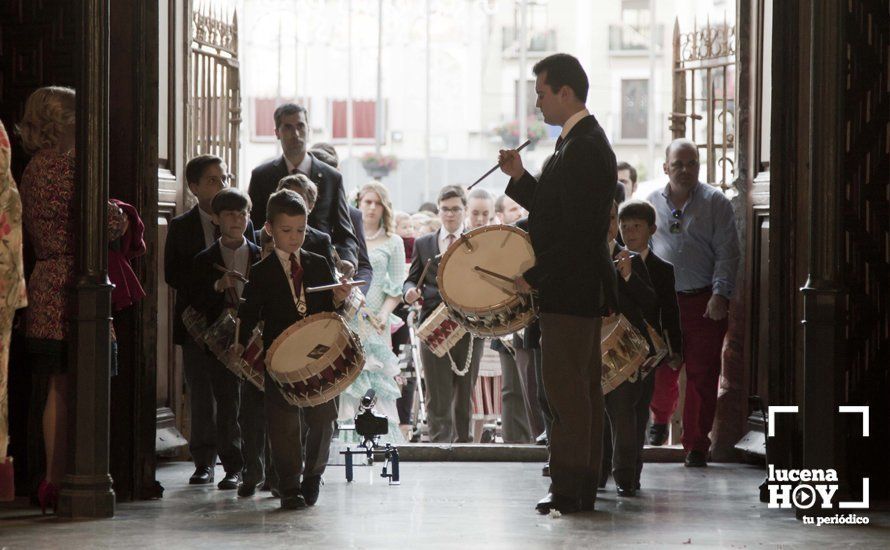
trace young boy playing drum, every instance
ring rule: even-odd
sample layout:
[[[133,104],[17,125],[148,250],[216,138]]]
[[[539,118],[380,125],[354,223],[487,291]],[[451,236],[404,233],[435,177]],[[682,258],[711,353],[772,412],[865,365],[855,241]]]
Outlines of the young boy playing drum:
[[[674,285],[675,279],[673,266],[656,255],[649,247],[649,240],[656,230],[656,211],[649,202],[638,200],[630,200],[621,206],[618,216],[622,236],[628,249],[640,255],[644,261],[650,276],[656,297],[657,318],[654,327],[668,344],[672,353],[665,361],[650,377],[656,380],[652,383],[657,385],[660,378],[673,370],[679,369],[682,363],[682,340],[680,320],[680,312]],[[649,401],[652,401],[653,424],[650,433],[650,444],[661,445],[667,440],[667,424],[673,411],[670,403],[665,405],[652,399],[651,391],[644,407],[638,414],[648,416]]]
[[[635,496],[642,464],[640,457],[643,442],[640,425],[644,431],[647,418],[646,410],[651,393],[653,375],[641,380],[642,373],[638,370],[632,376],[605,395],[604,400],[611,433],[611,462],[608,455],[609,446],[604,444],[603,463],[601,487],[610,462],[618,496],[630,497]],[[617,244],[616,240],[619,230],[617,215],[617,204],[612,205],[608,235],[610,250],[615,261],[618,273],[618,300],[619,312],[649,341],[647,325],[655,323],[655,294],[643,259]],[[637,418],[642,409],[643,418]]]
[[[187,212],[170,221],[164,252],[164,273],[167,284],[176,290],[173,335],[174,344],[181,346],[186,382],[189,393],[191,428],[189,448],[196,470],[189,480],[189,484],[208,484],[214,482],[214,467],[219,455],[228,471],[240,469],[240,455],[237,417],[238,403],[229,397],[238,387],[237,382],[206,350],[203,342],[198,343],[188,332],[182,318],[184,312],[190,303],[189,291],[194,273],[192,267],[195,256],[215,242],[218,227],[213,222],[212,200],[227,184],[227,168],[222,158],[211,155],[199,155],[186,163],[185,174],[189,190],[197,200],[197,204]],[[233,490],[237,488],[237,479],[227,476],[217,484],[220,489]],[[244,236],[249,240],[253,239],[253,225],[248,221]],[[227,408],[228,412],[221,412],[220,408]]]
[[[342,285],[331,291],[307,293],[306,288],[336,283],[332,268],[323,257],[301,249],[305,236],[307,224],[307,207],[302,198],[293,191],[283,190],[271,195],[267,204],[265,229],[272,236],[275,247],[274,252],[252,267],[250,279],[244,290],[244,303],[241,308],[240,344],[231,352],[238,358],[253,329],[260,320],[264,322],[263,341],[265,349],[269,349],[276,338],[291,325],[312,314],[334,310],[341,306],[350,291],[350,286]],[[317,501],[321,479],[328,459],[334,423],[337,413],[333,400],[311,408],[299,408],[289,404],[267,371],[265,378],[265,415],[273,465],[278,475],[278,490],[282,509],[300,509]],[[304,422],[308,425],[308,435],[304,440],[301,436]]]
[[[260,260],[260,248],[243,236],[248,224],[251,205],[248,196],[238,189],[227,188],[218,192],[211,201],[212,221],[220,230],[220,237],[206,249],[196,256],[193,263],[193,274],[189,292],[191,306],[203,315],[208,327],[228,311],[236,312],[244,284],[233,273],[247,275],[250,265]],[[225,380],[219,384],[214,379],[214,390],[217,400],[217,423],[224,425],[235,425],[233,451],[226,455],[221,448],[220,455],[230,484],[238,485],[242,479],[243,458],[253,441],[250,426],[239,425],[239,409],[243,410],[244,390],[240,388],[240,380],[236,374],[227,370],[225,366],[208,354],[207,361],[212,362],[212,368],[221,372],[216,378]],[[250,473],[252,465],[248,463],[244,469],[245,476]],[[228,269],[228,273],[219,268]]]

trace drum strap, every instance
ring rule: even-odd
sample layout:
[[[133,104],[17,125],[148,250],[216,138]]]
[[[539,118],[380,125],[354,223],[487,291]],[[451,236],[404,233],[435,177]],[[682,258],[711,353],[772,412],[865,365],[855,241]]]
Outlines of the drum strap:
[[[463,369],[458,369],[457,365],[451,355],[450,350],[446,352],[450,362],[452,371],[459,376],[465,376],[469,370],[472,360],[474,343],[474,339],[471,334],[469,342],[469,347]]]

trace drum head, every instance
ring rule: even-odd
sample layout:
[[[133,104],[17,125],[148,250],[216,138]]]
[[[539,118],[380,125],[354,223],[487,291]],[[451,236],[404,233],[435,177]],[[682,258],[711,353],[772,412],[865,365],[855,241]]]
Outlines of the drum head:
[[[321,405],[343,392],[359,375],[364,364],[364,353],[358,338],[337,313],[318,313],[310,316],[296,323],[281,333],[270,346],[266,361],[268,374],[277,383],[286,401],[298,407]]]
[[[464,312],[486,311],[492,308],[501,306],[514,299],[516,294],[512,283],[477,271],[476,266],[512,279],[534,266],[535,262],[532,246],[526,232],[511,226],[495,225],[480,228],[469,232],[448,249],[441,261],[437,276],[438,286],[444,301],[450,306]]]
[[[293,325],[279,335],[270,347],[267,358],[267,368],[281,381],[299,381],[314,375],[322,368],[332,363],[334,358],[339,356],[348,343],[345,326],[339,316],[332,312],[312,315]]]

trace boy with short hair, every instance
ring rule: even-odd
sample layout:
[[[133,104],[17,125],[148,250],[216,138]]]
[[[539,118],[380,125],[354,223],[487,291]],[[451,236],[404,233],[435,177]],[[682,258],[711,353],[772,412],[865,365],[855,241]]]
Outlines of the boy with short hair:
[[[200,155],[187,162],[185,174],[189,190],[197,199],[197,205],[187,212],[171,220],[165,244],[164,257],[165,280],[169,286],[176,290],[173,334],[174,344],[181,346],[186,381],[189,392],[191,431],[189,449],[196,468],[189,484],[205,484],[213,482],[217,453],[234,455],[233,442],[238,438],[231,433],[237,424],[226,427],[218,425],[214,402],[221,397],[215,395],[212,379],[217,370],[204,368],[208,360],[207,352],[188,333],[181,317],[189,303],[189,288],[191,284],[193,260],[197,254],[212,244],[216,239],[217,226],[213,222],[212,200],[227,185],[226,165],[221,158],[213,155]],[[219,488],[235,489],[238,484],[224,479]],[[253,225],[248,222],[244,237],[253,240]]]
[[[190,287],[190,305],[204,317],[208,327],[227,311],[236,317],[240,296],[245,285],[239,278],[249,275],[249,267],[260,259],[260,249],[243,236],[248,224],[251,204],[247,195],[238,189],[227,188],[218,192],[211,201],[213,223],[219,228],[220,238],[196,256],[193,263],[193,276]],[[240,426],[238,417],[242,402],[241,379],[207,351],[202,369],[212,372],[211,378],[218,426],[232,437],[227,452],[219,451],[229,484],[240,485],[243,466],[245,475],[253,473],[253,464],[245,465],[242,450],[248,451],[255,442],[255,425]],[[222,272],[217,266],[226,268],[229,272]],[[243,433],[244,439],[243,447],[241,437]]]
[[[640,200],[629,200],[621,206],[618,215],[621,234],[628,249],[640,255],[646,265],[656,297],[656,314],[654,327],[669,346],[672,353],[649,377],[648,393],[640,400],[638,414],[641,424],[638,428],[641,448],[645,440],[645,425],[651,408],[653,415],[653,428],[656,433],[656,440],[649,443],[662,445],[667,436],[667,423],[673,411],[668,406],[666,411],[661,409],[658,403],[652,403],[652,391],[660,375],[671,369],[679,369],[682,363],[682,339],[679,308],[674,285],[674,270],[671,264],[657,256],[649,247],[649,240],[656,230],[656,211],[650,203]],[[643,466],[639,463],[638,472]]]
[[[306,233],[308,210],[301,196],[289,189],[272,193],[267,204],[265,230],[273,237],[275,251],[252,267],[250,280],[244,289],[244,301],[240,313],[241,322],[240,345],[236,346],[233,355],[239,355],[257,323],[264,321],[263,343],[266,350],[282,332],[296,322],[312,314],[339,309],[351,289],[343,284],[334,290],[306,294],[305,288],[336,282],[331,265],[321,256],[301,249]],[[265,415],[273,465],[278,476],[278,491],[283,509],[297,509],[316,503],[321,480],[328,458],[333,428],[337,413],[333,400],[315,407],[298,408],[287,403],[276,383],[267,373],[265,379]],[[308,425],[308,435],[302,439],[302,421]]]

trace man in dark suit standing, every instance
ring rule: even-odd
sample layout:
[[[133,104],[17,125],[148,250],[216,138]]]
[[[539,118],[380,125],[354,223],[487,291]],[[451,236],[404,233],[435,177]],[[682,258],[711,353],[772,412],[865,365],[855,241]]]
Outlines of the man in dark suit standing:
[[[357,265],[358,242],[351,222],[342,181],[342,174],[307,153],[308,113],[304,107],[291,103],[279,106],[274,112],[275,132],[283,151],[282,156],[262,164],[252,171],[248,192],[254,206],[250,216],[255,227],[261,227],[265,222],[267,202],[271,194],[276,191],[279,181],[289,174],[302,173],[309,177],[318,187],[317,201],[308,221],[310,226],[330,235],[341,261],[336,268],[350,276]]]
[[[485,340],[466,334],[449,350],[450,356],[437,357],[423,341],[420,347],[426,394],[430,442],[455,443],[471,442],[472,393],[475,387]],[[422,307],[419,320],[422,324],[443,301],[436,281],[440,259],[447,250],[464,232],[464,218],[467,200],[463,188],[453,185],[447,185],[440,190],[437,203],[442,226],[438,231],[424,235],[415,241],[411,265],[403,289],[405,303],[412,304],[422,298]],[[423,270],[429,261],[429,269]]]
[[[589,80],[577,59],[567,54],[554,54],[539,61],[533,68],[536,79],[537,106],[543,113],[546,123],[563,127],[554,153],[537,180],[525,170],[517,150],[502,150],[498,160],[503,172],[512,177],[505,193],[529,211],[529,231],[537,263],[514,281],[519,292],[538,291],[542,334],[542,370],[545,390],[554,417],[550,437],[550,493],[535,506],[543,515],[553,510],[569,513],[593,508],[600,473],[603,423],[603,397],[601,383],[601,317],[606,309],[617,311],[616,276],[606,238],[617,178],[616,159],[603,129],[585,107]]]

